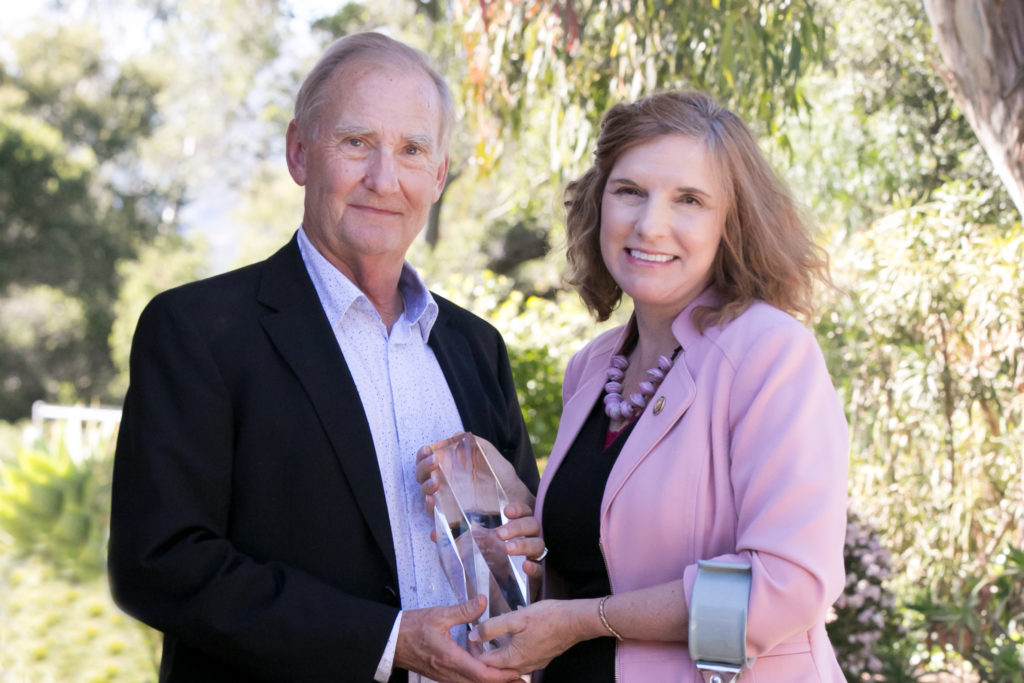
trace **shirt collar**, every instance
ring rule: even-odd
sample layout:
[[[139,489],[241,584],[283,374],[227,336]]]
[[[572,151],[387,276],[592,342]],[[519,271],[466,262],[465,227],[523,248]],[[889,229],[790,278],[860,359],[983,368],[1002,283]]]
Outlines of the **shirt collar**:
[[[372,308],[372,304],[362,291],[315,248],[300,224],[297,238],[302,259],[311,278],[325,312],[333,327],[342,319],[352,305],[358,301]],[[402,314],[411,326],[417,326],[425,343],[438,316],[438,305],[417,272],[409,262],[405,260],[399,279],[398,287],[403,299],[405,310]]]

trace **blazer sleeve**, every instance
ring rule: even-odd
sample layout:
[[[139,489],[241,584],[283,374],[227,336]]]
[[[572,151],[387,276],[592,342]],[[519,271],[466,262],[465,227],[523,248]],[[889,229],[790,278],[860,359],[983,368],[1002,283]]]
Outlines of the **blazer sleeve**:
[[[827,610],[841,592],[845,581],[843,554],[846,515],[848,432],[845,417],[814,336],[802,326],[791,324],[760,331],[748,352],[737,362],[729,393],[728,419],[730,474],[737,509],[736,554],[715,559],[749,561],[752,567],[752,583],[747,626],[748,652],[756,656],[822,622]],[[688,601],[696,573],[695,565],[686,569]]]
[[[327,581],[280,562],[258,560],[237,548],[230,539],[235,425],[231,397],[215,357],[181,301],[161,296],[149,305],[139,320],[131,354],[131,385],[126,398],[114,465],[108,571],[115,600],[125,611],[184,644],[261,679],[289,681],[371,681],[398,610],[386,604],[347,594]]]

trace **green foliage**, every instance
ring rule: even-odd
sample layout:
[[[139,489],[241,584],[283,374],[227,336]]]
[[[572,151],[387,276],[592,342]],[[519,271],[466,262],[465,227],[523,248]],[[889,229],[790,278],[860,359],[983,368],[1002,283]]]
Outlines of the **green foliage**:
[[[72,580],[38,557],[19,558],[12,554],[5,554],[0,546],[0,650],[0,680],[40,683],[156,683],[161,636],[122,613],[112,601],[105,577],[83,580]]]
[[[948,180],[972,184],[987,195],[985,203],[975,204],[988,216],[980,222],[992,222],[1014,209],[992,166],[934,67],[938,56],[920,0],[821,0],[820,12],[835,29],[828,34],[828,66],[803,79],[809,110],[798,119],[792,116],[781,125],[789,132],[792,154],[780,155],[786,176],[821,220],[852,233],[893,211],[929,200]]]
[[[956,595],[966,578],[988,564],[1009,538],[1020,545],[1024,531],[1024,464],[1019,447],[1024,441],[1024,285],[1019,276],[1019,265],[1024,259],[1024,235],[1019,224],[1003,226],[973,222],[984,199],[954,186],[935,194],[935,201],[893,214],[834,249],[836,276],[846,295],[835,298],[817,328],[849,415],[852,443],[849,491],[868,518],[880,521],[887,545],[896,551],[896,591],[903,596],[916,594],[920,587],[942,604]]]
[[[5,62],[0,63],[0,309],[17,313],[18,340],[5,330],[0,333],[0,419],[26,416],[33,399],[118,401],[123,387],[108,349],[123,265],[160,234],[167,247],[188,202],[200,196],[224,195],[249,172],[249,160],[277,152],[262,126],[281,98],[292,97],[290,77],[285,94],[262,70],[276,60],[286,35],[287,6],[276,0],[235,0],[138,3],[116,0],[105,4],[105,12],[78,16],[74,10],[48,15],[50,20],[23,36],[3,36]],[[144,30],[149,45],[112,33],[108,20]],[[154,263],[152,283],[180,278]]]
[[[824,30],[813,1],[761,0],[756,2],[679,0],[585,0],[573,3],[530,3],[512,0],[485,3],[454,3],[454,21],[460,26],[468,63],[465,81],[467,110],[477,129],[488,136],[476,158],[485,165],[500,148],[500,139],[512,138],[525,129],[537,108],[546,112],[547,137],[551,145],[551,170],[566,169],[589,148],[594,125],[609,106],[666,88],[688,85],[708,90],[749,119],[766,125],[771,132],[778,111],[804,108],[799,79],[811,66],[824,60]]]
[[[930,594],[923,595],[921,601],[911,607],[920,611],[932,628],[932,637],[940,642],[954,644],[957,652],[972,665],[982,683],[1024,683],[1024,551],[1011,547],[996,555],[987,566],[965,577],[948,598],[937,600]]]
[[[41,683],[62,681],[115,682],[157,681],[161,635],[131,619],[113,603],[105,574],[106,538],[110,505],[110,473],[113,442],[111,428],[93,424],[77,430],[72,423],[44,427],[42,435],[29,425],[18,429],[0,422],[4,429],[0,452],[0,625],[0,676]],[[28,439],[37,444],[31,448],[19,444]]]
[[[206,248],[201,239],[185,239],[176,235],[161,235],[141,249],[136,259],[123,261],[117,265],[117,272],[122,284],[116,301],[113,306],[114,319],[109,340],[109,346],[112,359],[119,372],[117,385],[123,393],[128,383],[128,364],[132,338],[140,314],[147,303],[158,293],[171,287],[195,280],[203,274]]]
[[[47,421],[40,435],[35,427],[0,424],[4,428],[0,448],[0,625],[0,678],[40,682],[133,682],[156,681],[161,635],[123,614],[112,602],[104,569],[109,511],[109,472],[112,462],[112,429],[93,423],[77,429],[72,422],[53,425]],[[37,445],[30,447],[20,445],[28,440]]]
[[[473,311],[496,326],[507,344],[519,399],[530,436],[535,456],[544,460],[550,453],[561,415],[562,401],[561,392],[562,378],[567,360],[597,333],[597,326],[576,295],[563,292],[554,300],[525,295],[512,287],[512,280],[486,272],[476,276],[454,275],[437,292]]]
[[[66,447],[62,443],[56,446],[21,449],[14,461],[6,464],[0,470],[0,530],[7,532],[18,552],[43,557],[73,577],[94,578],[100,575],[105,567],[107,523],[109,507],[109,459],[86,458],[80,465],[73,462]]]
[[[127,179],[134,165],[128,158],[140,140],[151,133],[157,113],[152,100],[160,85],[131,62],[118,64],[104,54],[102,41],[89,28],[55,28],[23,37],[12,44],[17,60],[0,66],[0,307],[21,327],[0,332],[0,380],[6,389],[0,402],[0,417],[26,416],[31,401],[42,398],[56,399],[66,387],[73,395],[102,396],[113,369],[105,346],[111,323],[110,306],[116,293],[115,261],[132,255],[133,237],[151,234],[157,222],[149,204],[154,195],[149,188],[133,186]]]
[[[106,362],[89,337],[88,311],[82,300],[50,285],[11,285],[0,298],[0,317],[3,321],[0,331],[0,378],[5,390],[0,395],[0,416],[9,415],[27,416],[32,399],[44,396],[55,398],[69,394],[74,396],[79,388],[88,388],[96,380],[102,378]]]

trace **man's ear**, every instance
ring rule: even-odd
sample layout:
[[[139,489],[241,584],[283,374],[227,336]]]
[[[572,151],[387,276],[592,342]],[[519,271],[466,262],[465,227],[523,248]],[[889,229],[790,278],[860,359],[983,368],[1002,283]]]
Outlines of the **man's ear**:
[[[286,158],[289,171],[292,178],[299,186],[304,186],[306,182],[306,149],[303,137],[295,120],[292,120],[288,127],[286,137]]]
[[[437,182],[435,190],[434,202],[439,200],[444,189],[446,183],[450,160],[450,156],[446,154],[438,168],[437,174]]]

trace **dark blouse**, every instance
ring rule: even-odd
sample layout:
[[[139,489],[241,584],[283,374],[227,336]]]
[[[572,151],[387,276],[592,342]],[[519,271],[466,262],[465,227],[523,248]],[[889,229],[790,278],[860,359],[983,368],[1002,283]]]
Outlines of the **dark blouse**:
[[[565,582],[569,594],[552,596],[561,599],[599,598],[611,592],[605,561],[599,545],[600,508],[603,495],[611,470],[635,422],[631,423],[605,448],[609,420],[604,412],[603,395],[595,405],[552,480],[545,498],[543,518],[544,539],[549,550],[545,565]],[[543,683],[613,683],[615,679],[615,638],[608,636],[581,642],[554,659],[544,671]]]

